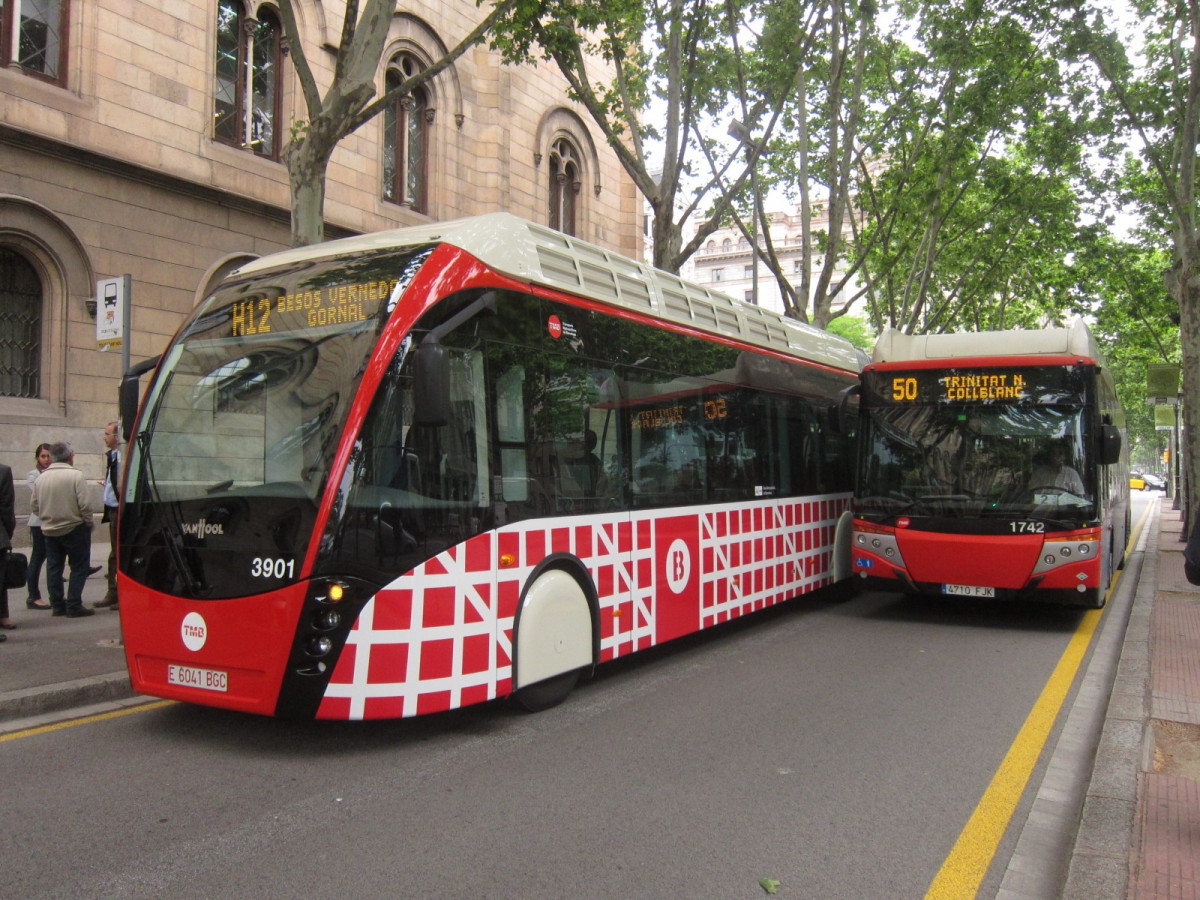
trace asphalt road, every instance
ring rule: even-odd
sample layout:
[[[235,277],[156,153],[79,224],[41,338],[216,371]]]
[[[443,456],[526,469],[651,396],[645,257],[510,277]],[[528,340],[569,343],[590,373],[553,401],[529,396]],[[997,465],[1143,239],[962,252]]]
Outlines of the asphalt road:
[[[15,897],[240,897],[285,896],[492,898],[763,898],[762,878],[776,879],[780,898],[923,898],[1080,621],[1082,610],[918,600],[883,594],[863,594],[843,602],[803,600],[603,668],[559,707],[533,716],[503,702],[418,720],[349,724],[283,722],[170,703],[0,743],[0,822],[5,836],[0,894]],[[978,896],[993,896],[1015,840],[1016,827],[1005,836]]]

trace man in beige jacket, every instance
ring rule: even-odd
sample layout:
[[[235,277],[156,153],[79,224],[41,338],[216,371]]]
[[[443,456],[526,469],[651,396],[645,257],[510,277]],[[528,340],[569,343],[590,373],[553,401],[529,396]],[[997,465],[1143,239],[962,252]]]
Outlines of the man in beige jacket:
[[[94,611],[83,606],[82,593],[90,568],[92,516],[89,487],[82,473],[73,466],[74,452],[68,443],[56,443],[49,446],[52,464],[34,481],[31,502],[31,512],[40,518],[42,531],[46,546],[46,576],[49,599],[53,616],[80,617],[93,615]],[[70,563],[70,576],[65,600],[63,594],[64,559]]]

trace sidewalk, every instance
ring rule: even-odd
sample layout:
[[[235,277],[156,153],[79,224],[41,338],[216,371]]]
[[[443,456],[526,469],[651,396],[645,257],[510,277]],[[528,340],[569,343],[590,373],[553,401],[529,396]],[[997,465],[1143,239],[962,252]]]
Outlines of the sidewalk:
[[[1163,499],[1150,522],[1141,574],[1096,754],[1062,900],[1200,900],[1200,588],[1189,584],[1183,574],[1182,514]]]
[[[52,616],[49,610],[27,610],[25,588],[13,588],[8,591],[10,618],[18,628],[4,632],[8,640],[0,645],[0,733],[13,723],[87,705],[133,697],[121,642],[119,612],[100,608],[92,617],[72,619]],[[85,607],[104,599],[109,548],[107,526],[98,526],[93,530],[92,563],[106,567],[87,580],[83,595]],[[14,547],[29,556],[29,547]],[[43,598],[46,571],[42,568]]]
[[[1200,900],[1200,588],[1188,584],[1182,572],[1181,513],[1158,499],[1126,573],[1139,576],[1132,601],[1106,611],[1093,653],[1095,675],[1085,676],[1058,743],[1071,745],[1050,763],[998,897],[1061,900]],[[67,619],[26,609],[24,589],[10,590],[11,617],[18,626],[0,648],[0,732],[54,720],[54,714],[92,704],[141,702],[131,689],[120,644],[120,613],[102,609],[85,619]],[[85,606],[102,599],[105,592],[104,571],[89,579],[84,592]],[[109,546],[97,540],[92,547],[92,564],[105,564]],[[108,537],[98,527],[93,538]]]

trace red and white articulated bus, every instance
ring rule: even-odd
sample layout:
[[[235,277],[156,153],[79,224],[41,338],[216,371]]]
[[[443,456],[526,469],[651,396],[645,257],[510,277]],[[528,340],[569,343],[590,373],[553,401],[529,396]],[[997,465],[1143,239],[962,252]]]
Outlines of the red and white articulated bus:
[[[139,693],[259,713],[337,719],[414,716],[513,695],[531,710],[557,703],[593,666],[849,578],[854,436],[838,427],[840,396],[856,385],[864,356],[839,338],[715,293],[547,228],[497,214],[336,241],[264,257],[233,273],[196,309],[161,357],[132,430],[119,525],[119,582],[127,663]],[[123,412],[131,423],[139,386],[132,370],[122,388]]]
[[[1096,341],[1080,320],[1068,328],[914,336],[888,329],[878,340],[871,363],[863,370],[859,425],[860,450],[855,499],[853,568],[864,584],[937,595],[1036,599],[1100,608],[1123,556],[1129,530],[1128,466],[1122,439],[1124,416]]]

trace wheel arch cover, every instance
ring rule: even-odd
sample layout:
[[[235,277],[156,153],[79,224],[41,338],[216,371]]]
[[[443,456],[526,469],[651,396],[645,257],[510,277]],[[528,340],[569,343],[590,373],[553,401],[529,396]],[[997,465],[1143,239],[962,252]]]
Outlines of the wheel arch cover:
[[[543,560],[532,572],[522,592],[514,625],[514,659],[513,686],[517,689],[574,669],[594,666],[599,654],[599,602],[593,582],[582,562],[571,554],[555,554]]]

